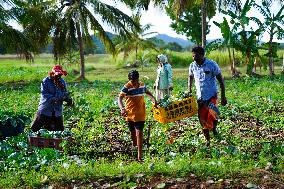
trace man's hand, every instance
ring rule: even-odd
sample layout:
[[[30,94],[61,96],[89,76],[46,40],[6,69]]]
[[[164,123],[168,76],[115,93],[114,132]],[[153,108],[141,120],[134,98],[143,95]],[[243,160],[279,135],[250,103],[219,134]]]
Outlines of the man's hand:
[[[157,88],[156,84],[155,86],[154,84],[153,89],[156,90]]]
[[[192,96],[192,93],[188,91],[185,91],[184,93],[186,97],[188,97]]]
[[[227,104],[227,100],[226,97],[221,97],[221,105],[224,106]]]
[[[67,106],[73,106],[74,104],[74,102],[72,98],[70,97],[64,100],[67,102],[66,105]]]
[[[127,112],[125,108],[122,108],[121,111],[121,116],[126,117],[127,116]]]
[[[159,103],[156,99],[152,102],[154,103],[154,107],[157,108],[157,107],[159,104]]]

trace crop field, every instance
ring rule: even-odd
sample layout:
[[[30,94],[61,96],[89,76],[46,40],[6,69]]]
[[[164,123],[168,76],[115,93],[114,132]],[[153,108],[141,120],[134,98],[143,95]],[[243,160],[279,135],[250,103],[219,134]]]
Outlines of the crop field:
[[[30,124],[37,110],[40,94],[40,83],[55,63],[49,55],[36,56],[34,64],[17,59],[13,56],[0,56],[0,126],[4,128],[24,126],[24,132],[17,136],[0,139],[0,188],[150,188],[284,188],[284,75],[280,74],[282,64],[276,64],[275,71],[276,75],[272,77],[266,76],[269,71],[263,70],[262,74],[252,77],[248,77],[243,74],[241,78],[230,79],[229,67],[222,63],[222,68],[226,86],[227,106],[220,106],[221,113],[218,128],[220,135],[219,139],[212,137],[211,148],[206,148],[206,142],[196,115],[172,123],[164,124],[156,122],[153,118],[152,105],[150,99],[146,97],[147,119],[144,129],[143,163],[137,162],[135,158],[137,151],[131,147],[131,139],[125,121],[121,116],[117,103],[117,98],[120,90],[127,81],[127,75],[130,70],[117,65],[108,55],[87,56],[86,61],[86,80],[80,82],[76,80],[79,65],[63,65],[70,74],[64,78],[75,102],[75,107],[64,107],[64,124],[66,129],[72,133],[72,140],[62,142],[62,151],[49,148],[40,148],[29,146],[28,136],[33,135],[30,128]],[[187,67],[173,67],[174,88],[173,93],[176,97],[180,91],[187,91],[187,82],[188,72]],[[140,73],[140,78],[152,92],[154,82],[156,75],[154,63],[150,67],[136,68]],[[245,68],[240,66],[240,70],[244,73]]]

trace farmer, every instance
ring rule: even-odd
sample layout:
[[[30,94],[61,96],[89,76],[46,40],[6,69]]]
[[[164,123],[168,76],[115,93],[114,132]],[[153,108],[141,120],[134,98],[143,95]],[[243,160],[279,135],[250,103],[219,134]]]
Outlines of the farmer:
[[[155,97],[151,93],[146,87],[144,83],[139,81],[139,74],[137,70],[132,70],[128,75],[129,82],[125,84],[120,93],[118,99],[118,105],[121,111],[121,115],[125,117],[131,134],[133,145],[138,147],[138,155],[137,160],[142,162],[142,153],[143,133],[143,129],[146,117],[146,111],[144,97],[145,93],[150,97],[153,103],[157,104]],[[123,98],[125,98],[125,107],[123,104]]]
[[[72,98],[70,98],[66,89],[66,85],[65,81],[61,77],[62,75],[66,76],[68,71],[63,70],[60,65],[55,65],[49,73],[49,76],[43,79],[41,83],[41,96],[37,112],[35,118],[31,126],[32,131],[37,131],[43,128],[52,131],[62,131],[64,130],[62,113],[63,109],[63,101],[67,101],[67,105],[72,105]]]
[[[162,54],[161,54],[157,56],[157,63],[159,64],[157,70],[157,77],[154,85],[154,89],[156,94],[156,99],[158,100],[163,99],[166,95],[170,95],[170,93],[173,89],[172,74],[172,68],[170,64],[169,65],[168,60],[166,56]]]
[[[218,118],[219,111],[217,107],[217,99],[218,89],[217,85],[216,80],[217,79],[220,85],[221,91],[221,105],[226,106],[227,102],[225,94],[225,87],[223,79],[221,73],[221,71],[217,63],[209,59],[204,57],[205,53],[204,48],[200,47],[194,47],[192,50],[192,54],[194,61],[190,64],[189,68],[189,72],[188,89],[189,93],[192,93],[192,87],[193,79],[195,80],[195,84],[197,96],[198,100],[197,99],[198,107],[198,116],[200,123],[202,126],[204,135],[207,141],[206,145],[210,148],[210,138],[209,131],[213,130],[213,135],[218,136],[217,128]]]

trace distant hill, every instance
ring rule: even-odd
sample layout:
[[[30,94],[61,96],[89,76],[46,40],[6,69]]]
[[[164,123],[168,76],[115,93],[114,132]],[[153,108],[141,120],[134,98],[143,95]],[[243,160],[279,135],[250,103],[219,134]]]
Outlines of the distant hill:
[[[162,40],[166,43],[173,42],[175,42],[182,46],[184,48],[188,46],[192,46],[194,44],[191,41],[185,40],[181,38],[177,38],[169,36],[165,34],[159,34],[157,35],[152,37],[152,38],[156,38]],[[99,53],[105,53],[104,45],[102,43],[97,37],[93,36],[92,37],[94,42],[97,48],[96,47],[95,53],[101,54]],[[107,32],[107,33],[107,34],[111,39],[115,37],[117,35],[109,32]]]
[[[185,40],[181,38],[177,38],[169,36],[165,34],[159,34],[157,35],[152,37],[152,38],[156,38],[165,42],[165,43],[174,42],[178,43],[180,45],[184,48],[188,46],[192,46],[193,44],[191,41]],[[90,53],[101,54],[105,53],[105,48],[103,44],[100,39],[99,39],[95,36],[93,35],[91,36],[95,46],[95,50],[85,49],[85,51],[88,55]],[[51,43],[41,50],[41,52],[50,53],[52,53],[53,49],[53,45]],[[112,39],[117,36],[117,35],[110,32],[107,32],[107,35]],[[1,45],[0,47],[1,49]],[[1,50],[0,52],[1,54]]]
[[[163,34],[159,34],[155,36],[154,37],[162,40],[167,43],[171,42],[175,42],[182,46],[183,48],[188,46],[192,46],[194,44],[191,41],[185,40],[181,38],[177,38],[169,36],[170,35]]]
[[[178,43],[180,45],[184,48],[189,46],[193,46],[194,44],[193,42],[179,38],[174,37],[164,34],[159,34],[152,37],[153,39],[156,38],[156,39],[164,41],[165,43],[174,42]],[[92,35],[93,36],[91,36],[96,47],[93,51],[96,54],[101,54],[105,53],[105,48],[102,42],[96,37]],[[52,50],[53,48],[52,44],[48,44],[47,47],[43,48],[42,51],[43,52],[48,53],[52,53]],[[112,40],[115,36],[116,38],[116,34],[110,33],[112,32],[107,32],[107,34]],[[284,49],[284,43],[280,43],[279,49]],[[0,54],[4,54],[5,53],[4,49],[2,53],[1,44],[0,47]],[[206,41],[208,43],[214,40],[210,39]],[[159,46],[158,43],[157,45]]]
[[[105,48],[103,44],[100,39],[93,35],[92,34],[92,38],[95,45],[96,46],[95,51],[96,54],[101,54],[105,53]],[[106,32],[109,38],[112,39],[115,37],[116,37],[116,35],[110,32]]]

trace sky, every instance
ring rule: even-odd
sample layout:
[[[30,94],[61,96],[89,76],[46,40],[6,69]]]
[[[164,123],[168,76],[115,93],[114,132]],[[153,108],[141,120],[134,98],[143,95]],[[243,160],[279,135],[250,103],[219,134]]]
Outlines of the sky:
[[[186,36],[180,35],[175,32],[170,26],[171,22],[171,19],[166,15],[165,11],[159,8],[153,6],[153,4],[150,4],[149,9],[148,11],[144,11],[142,12],[141,23],[143,25],[148,24],[152,24],[151,30],[148,31],[158,32],[160,34],[166,34],[173,37],[177,37],[181,38],[186,39]],[[221,38],[222,36],[219,28],[213,24],[213,21],[219,22],[219,23],[223,21],[223,17],[225,16],[220,13],[218,13],[210,20],[209,24],[211,25],[210,29],[210,33],[207,35],[207,39],[214,39]],[[131,15],[132,12],[124,5],[120,3],[115,4],[115,6],[126,14]],[[249,12],[249,16],[253,16],[258,18],[263,21],[263,16],[255,9],[253,9],[253,10]],[[275,3],[272,6],[271,11],[276,13],[281,8],[279,4]],[[269,36],[266,32],[261,39],[261,40],[266,42],[269,40]],[[112,1],[106,0],[102,0],[102,2],[113,5]],[[277,40],[276,38],[272,41],[280,42],[284,43],[284,39],[280,40]],[[252,24],[248,27],[256,27],[256,24]],[[256,0],[257,3],[260,0]]]
[[[174,30],[170,27],[171,21],[170,17],[168,16],[167,15],[163,9],[156,7],[153,6],[153,4],[150,4],[149,9],[148,11],[144,11],[142,12],[141,23],[142,25],[151,24],[153,25],[149,31],[150,32],[156,32],[160,34],[166,34],[172,37],[177,37],[185,39],[187,39],[187,37],[186,36],[177,34]],[[209,24],[211,25],[210,30],[210,32],[207,36],[207,40],[217,39],[218,38],[222,38],[222,36],[219,28],[213,24],[213,21],[219,22],[219,23],[223,21],[223,17],[225,16],[220,13],[218,13],[210,20]],[[116,4],[114,0],[102,0],[100,1],[111,5],[113,5],[125,13],[130,16],[132,14],[131,10],[124,5],[124,4],[117,2]],[[254,9],[251,9],[253,10],[249,12],[249,16],[253,16],[258,18],[263,21],[263,16],[260,14],[258,10]],[[279,11],[281,7],[282,6],[278,3],[274,3],[271,8],[271,12],[275,13]],[[268,33],[264,33],[263,37],[260,40],[267,42],[269,41],[269,37]],[[19,26],[15,21],[11,21],[11,25],[12,25],[17,28],[19,28]],[[275,37],[272,41],[284,43],[284,39],[278,41]],[[111,29],[106,26],[103,27],[108,31],[112,32]],[[257,25],[256,24],[252,24],[248,27],[257,27]],[[260,3],[260,0],[256,0],[257,3]]]

